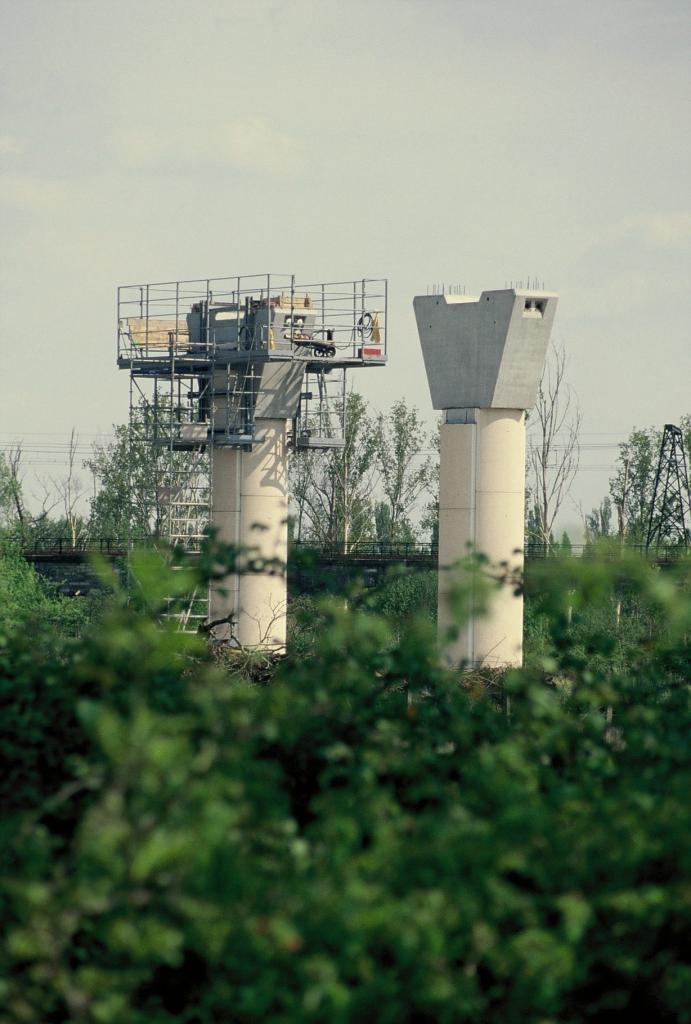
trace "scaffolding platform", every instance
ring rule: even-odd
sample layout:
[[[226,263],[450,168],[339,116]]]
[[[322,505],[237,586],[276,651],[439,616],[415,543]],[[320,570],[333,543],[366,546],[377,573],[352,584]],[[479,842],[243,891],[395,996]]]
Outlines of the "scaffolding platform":
[[[364,279],[342,282],[298,283],[294,276],[271,274],[124,286],[118,288],[118,363],[127,368],[174,359],[191,367],[208,360],[216,363],[242,361],[249,353],[253,359],[279,360],[300,358],[319,365],[331,361],[359,366],[387,362],[387,281],[379,279]]]

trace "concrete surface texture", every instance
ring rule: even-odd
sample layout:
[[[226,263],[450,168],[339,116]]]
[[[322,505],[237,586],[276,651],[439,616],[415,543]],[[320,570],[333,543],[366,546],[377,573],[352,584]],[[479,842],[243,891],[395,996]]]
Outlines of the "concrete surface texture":
[[[213,523],[221,540],[251,550],[251,557],[280,560],[285,568],[231,574],[214,584],[211,591],[210,616],[211,621],[228,616],[232,616],[232,624],[215,627],[214,634],[218,639],[234,639],[244,647],[279,651],[285,649],[287,585],[286,581],[288,500],[286,423],[284,419],[257,420],[257,433],[260,440],[254,444],[251,451],[216,447],[213,452]]]
[[[463,581],[464,572],[452,567],[471,551],[483,552],[495,567],[504,562],[506,571],[521,573],[523,566],[525,428],[523,410],[468,410],[467,422],[442,424],[441,435],[439,512],[439,596],[438,613],[439,635],[444,638],[444,658],[452,665],[463,663],[495,667],[520,664],[522,657],[523,604],[508,585],[501,586],[492,596],[487,614],[470,620],[454,638],[447,640],[448,630],[454,626],[454,615],[446,599],[455,586]]]
[[[515,289],[484,291],[479,298],[449,295],[416,296],[414,300],[414,308],[434,409],[467,408],[530,408],[534,403],[557,304],[557,296],[552,293]]]

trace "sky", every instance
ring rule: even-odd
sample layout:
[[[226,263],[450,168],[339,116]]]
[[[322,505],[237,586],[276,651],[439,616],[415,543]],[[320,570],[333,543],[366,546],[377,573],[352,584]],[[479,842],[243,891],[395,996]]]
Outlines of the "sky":
[[[581,467],[563,523],[569,526],[605,494],[617,444],[636,426],[664,425],[691,411],[691,167],[691,7],[681,0],[578,0],[481,0],[292,0],[291,4],[264,0],[118,0],[0,0],[0,449],[23,437],[31,472],[60,475],[66,440],[74,426],[84,446],[127,418],[127,375],[115,367],[117,284],[273,272],[315,281],[385,276],[389,281],[389,366],[353,375],[353,384],[380,410],[402,396],[434,422],[412,309],[412,298],[436,283],[459,284],[471,293],[534,277],[561,296],[553,337],[569,354],[568,378],[582,408]]]

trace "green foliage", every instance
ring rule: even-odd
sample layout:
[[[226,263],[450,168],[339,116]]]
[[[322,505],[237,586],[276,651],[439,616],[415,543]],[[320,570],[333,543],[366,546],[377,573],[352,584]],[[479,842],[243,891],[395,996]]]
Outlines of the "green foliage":
[[[619,534],[632,544],[640,544],[645,542],[649,512],[653,494],[656,465],[660,444],[661,432],[653,427],[646,430],[635,429],[627,440],[621,444],[615,476],[610,481],[610,494],[619,518]]]
[[[65,668],[75,657],[73,638],[82,636],[90,624],[98,619],[104,598],[100,593],[87,598],[62,598],[38,575],[16,547],[5,543],[0,556],[0,726],[0,806],[3,810],[3,825],[8,824],[7,815],[12,811],[40,807],[62,784],[72,781],[70,755],[87,748],[87,740],[77,718],[76,707],[79,694],[97,692],[89,679],[84,686]],[[55,824],[58,835],[64,826],[64,815],[56,814]]]
[[[567,557],[572,555],[572,543],[567,531],[563,531],[562,534],[561,539],[555,546],[559,554]]]
[[[81,689],[65,672],[65,642],[41,621],[28,619],[9,630],[6,623],[0,628],[0,804],[2,808],[1,837],[13,832],[13,813],[20,811],[48,814],[51,797],[63,784],[71,783],[74,777],[70,759],[77,752],[85,751],[88,744],[77,717],[76,706]],[[53,842],[57,843],[64,826],[64,816],[58,813],[52,823]]]
[[[639,545],[645,543],[662,435],[662,430],[652,427],[645,429],[634,429],[627,440],[620,445],[616,471],[610,482],[610,491],[612,502],[617,512],[619,535],[629,543]],[[687,461],[691,450],[691,414],[680,418],[679,423],[682,432]]]
[[[527,645],[531,664],[542,666],[554,662],[563,673],[581,674],[597,672],[604,679],[620,677],[641,687],[683,684],[688,681],[688,634],[690,563],[683,560],[662,572],[637,557],[610,559],[611,551],[606,542],[598,548],[600,559],[561,559],[554,564],[537,561],[529,566],[526,575]]]
[[[434,461],[423,455],[424,448],[435,439],[428,439],[422,418],[416,407],[409,407],[404,400],[395,401],[388,413],[378,417],[377,459],[379,464],[384,501],[379,505],[379,521],[377,525],[377,539],[389,543],[407,543],[414,539],[411,517],[420,496],[438,485],[438,469]]]
[[[543,548],[544,544],[540,523],[540,509],[538,503],[534,500],[532,491],[526,487],[525,502],[525,528],[524,532],[525,546],[527,551]]]
[[[10,628],[26,617],[44,614],[49,610],[49,597],[45,586],[34,570],[24,558],[18,544],[6,542],[0,546],[0,606],[2,610],[2,618],[5,628]]]
[[[52,585],[39,576],[23,556],[18,541],[0,541],[0,607],[2,611],[2,628],[9,632],[20,629],[34,630],[38,624],[49,630],[51,636],[65,637],[78,635],[87,623],[97,615],[104,596],[97,593],[85,598],[64,598],[59,596]]]
[[[346,546],[371,538],[373,525],[372,492],[376,475],[377,431],[366,401],[355,392],[350,392],[336,414],[342,422],[344,447],[324,452],[307,450],[294,452],[291,457],[290,468],[292,498],[295,508],[295,538],[300,542],[307,541],[326,546]]]
[[[402,568],[392,570],[382,584],[366,596],[366,605],[374,611],[386,616],[395,632],[405,629],[408,622],[419,615],[432,622],[436,621],[437,609],[437,572],[428,570],[424,571],[410,571]]]
[[[94,445],[93,456],[83,464],[100,480],[99,490],[91,502],[90,529],[94,537],[124,538],[130,536],[145,538],[159,533],[163,523],[165,512],[160,500],[160,491],[172,474],[190,458],[186,453],[171,453],[165,446],[152,443],[152,438],[166,434],[168,423],[159,424],[151,406],[142,399],[135,409],[130,429],[127,425],[113,425],[114,441],[104,445]],[[157,410],[166,420],[169,413],[164,406]]]
[[[291,457],[290,470],[293,511],[291,530],[296,541],[347,547],[373,538],[384,544],[414,543],[416,538],[414,522],[418,501],[427,492],[434,493],[438,484],[438,459],[430,459],[424,452],[430,442],[438,450],[438,435],[428,438],[418,410],[401,400],[394,403],[388,413],[374,417],[362,396],[351,392],[338,416],[344,416],[344,447],[326,453],[306,450],[294,452]],[[436,500],[426,508],[424,529],[434,530],[438,521],[438,504]]]
[[[11,465],[4,452],[0,452],[0,527],[5,528],[12,523],[16,515],[16,503],[17,491],[19,486],[13,474]]]
[[[600,503],[598,507],[592,509],[591,513],[587,514],[585,518],[585,525],[586,541],[590,543],[596,541],[606,538],[612,535],[612,503],[609,496],[605,496]]]
[[[665,576],[644,566],[554,559],[535,567],[527,585],[545,642],[544,656],[505,678],[511,714],[438,666],[430,619],[413,617],[397,639],[386,617],[332,600],[316,604],[319,616],[311,657],[299,650],[282,662],[271,685],[253,685],[214,666],[199,642],[160,626],[153,617],[171,583],[152,556],[140,562],[141,606],[136,614],[116,600],[97,630],[69,646],[43,673],[63,690],[71,718],[58,783],[38,784],[5,820],[2,871],[4,939],[0,954],[2,1020],[132,1024],[300,1021],[572,1022],[610,1020],[689,1021],[687,946],[689,919],[689,707],[687,685],[691,623],[687,566]],[[610,612],[622,588],[660,628],[622,657],[595,613]],[[31,671],[29,638],[19,630],[0,647],[3,669],[20,705]]]

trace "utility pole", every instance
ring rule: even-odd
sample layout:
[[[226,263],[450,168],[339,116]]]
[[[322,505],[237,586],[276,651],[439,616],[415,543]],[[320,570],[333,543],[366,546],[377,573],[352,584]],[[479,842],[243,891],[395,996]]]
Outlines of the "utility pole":
[[[628,491],[629,469],[630,461],[628,457],[624,459],[624,476],[621,501],[617,506],[619,539],[620,539],[620,546],[623,547],[625,534],[625,510]]]

